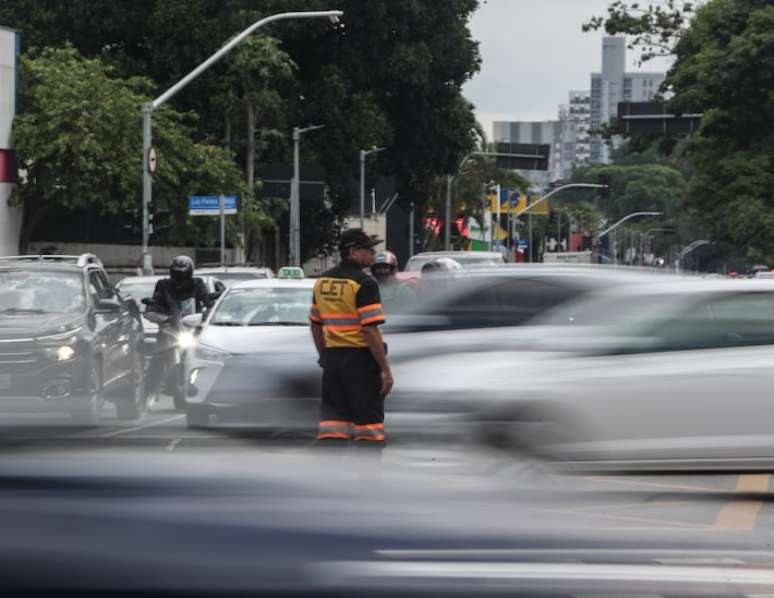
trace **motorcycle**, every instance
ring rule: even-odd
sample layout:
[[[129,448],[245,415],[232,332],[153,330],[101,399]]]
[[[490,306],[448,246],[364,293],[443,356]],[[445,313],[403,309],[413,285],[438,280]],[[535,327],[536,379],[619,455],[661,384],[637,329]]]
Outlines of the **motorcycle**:
[[[158,325],[159,329],[156,344],[155,353],[152,358],[148,377],[161,376],[160,388],[173,397],[175,409],[181,410],[185,408],[184,378],[185,374],[185,358],[187,350],[195,343],[195,332],[182,325],[182,318],[194,311],[186,305],[175,315],[168,313],[150,298],[143,298],[142,303],[147,307],[142,316],[149,321]],[[155,372],[153,368],[162,368],[162,372]]]

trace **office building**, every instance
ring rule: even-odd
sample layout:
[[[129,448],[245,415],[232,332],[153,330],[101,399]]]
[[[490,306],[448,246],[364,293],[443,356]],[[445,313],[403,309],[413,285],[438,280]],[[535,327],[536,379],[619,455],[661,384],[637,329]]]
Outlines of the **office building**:
[[[629,73],[625,72],[626,58],[626,39],[616,37],[607,37],[603,39],[602,60],[602,72],[591,74],[591,89],[590,124],[592,131],[598,131],[603,125],[612,123],[617,116],[617,107],[619,102],[636,102],[653,100],[666,76],[662,73],[649,73],[645,72]],[[609,163],[611,147],[619,147],[623,140],[615,138],[608,144],[600,135],[592,135],[590,142],[590,163]]]

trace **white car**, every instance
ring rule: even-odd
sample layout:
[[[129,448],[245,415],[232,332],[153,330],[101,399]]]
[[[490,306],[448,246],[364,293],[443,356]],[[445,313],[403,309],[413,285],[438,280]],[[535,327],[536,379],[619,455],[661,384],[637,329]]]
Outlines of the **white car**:
[[[395,392],[416,401],[449,400],[450,396],[479,409],[475,421],[479,431],[499,444],[517,449],[527,449],[556,462],[595,467],[722,469],[774,467],[774,281],[695,280],[617,288],[588,296],[573,304],[565,304],[535,323],[541,325],[512,331],[514,350],[481,351],[419,360],[401,369]]]
[[[283,355],[283,347],[307,346],[311,362],[317,361],[309,329],[309,312],[315,280],[267,279],[239,283],[229,289],[209,315],[189,356],[186,377],[186,413],[189,427],[211,425],[213,417],[221,424],[233,421],[241,424],[247,421],[259,426],[275,428],[278,421],[293,422],[304,428],[316,423],[319,398],[313,393],[300,393],[309,396],[308,401],[289,401],[281,390],[268,387],[275,378],[265,372],[293,371],[298,365],[298,354]]]
[[[239,266],[227,266],[223,267],[214,267],[198,268],[196,272],[200,276],[212,276],[222,281],[228,288],[240,282],[264,279],[271,279],[275,278],[274,272],[271,268],[261,267]]]

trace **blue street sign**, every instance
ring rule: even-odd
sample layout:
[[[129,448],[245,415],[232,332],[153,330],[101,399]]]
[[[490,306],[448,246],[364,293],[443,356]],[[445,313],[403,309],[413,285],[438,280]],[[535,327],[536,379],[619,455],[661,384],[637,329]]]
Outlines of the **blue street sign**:
[[[520,198],[520,193],[517,189],[507,188],[500,188],[500,205],[504,207],[512,207],[517,204]]]
[[[519,239],[518,242],[518,247],[523,248],[528,248],[529,243],[527,239]]]
[[[189,196],[189,215],[194,216],[202,215],[211,216],[216,216],[220,214],[220,200],[221,196],[215,195],[208,196]],[[224,215],[231,215],[237,214],[237,208],[238,200],[237,196],[228,195],[224,197]]]

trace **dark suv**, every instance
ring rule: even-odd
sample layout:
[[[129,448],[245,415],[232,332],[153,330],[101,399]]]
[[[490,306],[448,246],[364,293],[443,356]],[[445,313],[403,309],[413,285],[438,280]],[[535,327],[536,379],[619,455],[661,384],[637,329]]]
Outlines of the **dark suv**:
[[[67,413],[75,424],[93,426],[99,423],[104,400],[113,401],[120,419],[137,419],[143,415],[145,408],[143,357],[143,332],[139,309],[135,301],[121,296],[113,287],[99,259],[90,253],[79,256],[24,256],[0,257],[0,411],[22,413],[38,412]]]

